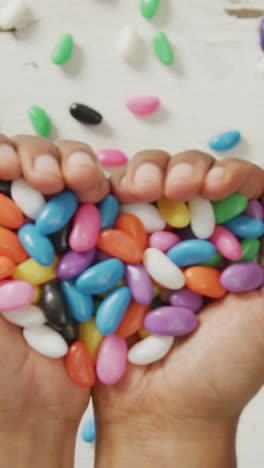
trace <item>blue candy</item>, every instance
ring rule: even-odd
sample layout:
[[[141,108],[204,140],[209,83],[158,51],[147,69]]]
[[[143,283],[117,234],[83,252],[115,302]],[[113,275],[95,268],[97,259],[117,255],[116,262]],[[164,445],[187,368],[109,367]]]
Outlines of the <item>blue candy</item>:
[[[96,322],[98,330],[104,335],[107,336],[112,334],[116,331],[120,324],[126,312],[132,296],[130,291],[128,287],[124,286],[117,288],[107,295],[100,305],[97,311],[96,318]]]
[[[111,258],[93,266],[84,271],[76,280],[76,287],[81,291],[87,294],[99,294],[107,291],[114,287],[119,281],[123,278],[125,271],[124,263],[120,260],[115,258]]]
[[[68,191],[64,191],[51,199],[44,207],[41,211],[36,221],[36,226],[39,231],[43,234],[48,235],[56,232],[63,228],[67,224],[74,214],[77,209],[78,204],[76,196],[72,192]]]
[[[68,304],[71,315],[79,322],[85,322],[89,321],[92,316],[94,307],[93,300],[91,295],[86,295],[77,289],[73,280],[65,280],[60,283],[63,292]]]
[[[98,207],[100,212],[101,218],[101,227],[102,231],[104,229],[113,228],[114,226],[119,213],[119,203],[117,199],[117,198],[110,194],[109,194],[102,200]]]
[[[183,241],[173,247],[167,252],[167,256],[178,266],[188,266],[198,264],[203,262],[213,257],[216,253],[216,249],[214,245],[210,242],[205,240],[195,239],[191,239],[189,240]]]
[[[27,252],[35,261],[41,265],[46,266],[52,265],[55,259],[55,251],[52,243],[49,238],[44,236],[36,229],[35,225],[31,224],[26,224],[20,228],[18,232],[18,236],[24,248]]]
[[[93,417],[88,420],[88,421],[84,426],[82,432],[82,437],[84,441],[89,443],[94,442],[95,438],[95,422],[94,417]]]
[[[231,149],[239,143],[241,139],[241,135],[239,131],[231,131],[224,133],[217,136],[211,139],[209,143],[210,148],[214,150],[215,151],[226,151]]]
[[[240,215],[232,219],[223,225],[238,237],[243,238],[257,238],[261,237],[264,233],[264,224],[261,220],[254,219],[244,215]]]

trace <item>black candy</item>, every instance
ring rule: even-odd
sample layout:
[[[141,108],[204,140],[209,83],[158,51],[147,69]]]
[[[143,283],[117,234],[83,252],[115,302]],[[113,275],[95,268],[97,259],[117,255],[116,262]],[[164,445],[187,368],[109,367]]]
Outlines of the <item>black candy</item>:
[[[58,283],[54,281],[50,281],[43,285],[42,289],[41,298],[41,305],[44,313],[47,319],[48,324],[53,328],[58,331],[62,331],[69,323],[71,319],[68,309],[66,301]]]
[[[71,219],[63,228],[55,233],[50,235],[49,237],[54,247],[55,251],[57,255],[63,255],[70,250],[69,241],[68,243],[70,233],[71,233],[73,222]]]
[[[95,125],[99,124],[102,120],[102,116],[98,112],[91,108],[83,104],[77,103],[75,103],[70,106],[70,112],[73,117],[77,120],[83,123]]]
[[[61,330],[60,333],[68,344],[70,345],[78,340],[78,325],[77,321],[72,318],[71,317],[66,327]]]
[[[1,193],[9,197],[11,197],[11,182],[9,181],[0,180],[0,193]]]

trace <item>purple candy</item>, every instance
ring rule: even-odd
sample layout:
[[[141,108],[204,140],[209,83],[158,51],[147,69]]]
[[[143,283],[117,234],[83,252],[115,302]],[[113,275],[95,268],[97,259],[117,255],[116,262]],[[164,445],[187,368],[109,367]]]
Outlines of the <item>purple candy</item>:
[[[152,233],[149,239],[149,246],[160,250],[165,253],[181,241],[180,237],[176,234],[172,232],[161,231],[157,231],[153,233]]]
[[[113,257],[104,252],[97,248],[96,250],[95,263],[95,264],[100,263],[111,258],[113,258]]]
[[[154,290],[151,278],[150,277],[145,269],[143,265],[139,264],[127,264],[125,268],[125,276],[127,284],[131,292],[133,298],[138,304],[145,305],[150,305],[154,297]]]
[[[92,263],[95,257],[96,251],[96,247],[86,252],[80,252],[71,251],[67,252],[60,260],[56,268],[57,276],[62,280],[74,278],[78,276],[86,270]]]
[[[156,309],[152,311],[145,316],[144,322],[144,326],[147,331],[153,334],[165,336],[183,336],[188,334],[192,332],[196,329],[198,325],[198,321],[196,316],[192,310],[182,307],[165,306]]]
[[[240,293],[255,290],[262,286],[264,282],[264,271],[261,265],[252,262],[250,263],[244,263],[234,264],[226,268],[222,273],[220,277],[220,282],[222,286],[226,289],[231,292]]]
[[[260,28],[260,40],[261,46],[264,52],[264,20],[262,20]]]
[[[246,209],[243,214],[251,218],[253,218],[261,221],[264,222],[264,209],[261,204],[257,199],[254,199],[249,201]]]
[[[177,233],[183,242],[185,240],[196,239],[195,235],[194,235],[190,226],[187,226],[187,227],[179,229],[177,229],[176,233]]]
[[[169,299],[172,306],[179,307],[184,307],[193,311],[193,312],[197,312],[202,308],[203,304],[203,297],[197,293],[192,291],[186,287],[182,288],[182,289],[172,292]]]

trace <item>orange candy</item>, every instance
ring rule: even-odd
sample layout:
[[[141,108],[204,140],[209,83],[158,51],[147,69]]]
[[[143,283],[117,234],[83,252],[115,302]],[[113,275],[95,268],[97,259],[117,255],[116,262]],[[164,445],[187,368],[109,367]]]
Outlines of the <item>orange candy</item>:
[[[115,228],[125,232],[132,237],[144,251],[148,246],[148,237],[144,227],[142,223],[138,217],[134,215],[130,214],[123,214],[116,220]]]
[[[184,273],[185,278],[186,282],[186,286],[195,292],[204,296],[217,299],[225,296],[227,292],[225,288],[223,288],[220,282],[220,278],[221,272],[216,269],[208,267],[200,266],[195,266],[186,269]]]
[[[116,332],[121,338],[126,338],[132,335],[137,332],[142,328],[144,319],[145,316],[150,309],[150,306],[141,305],[132,300],[129,305],[127,311]]]
[[[8,257],[13,260],[15,264],[21,263],[28,258],[28,254],[23,247],[16,233],[8,229],[4,228],[0,226],[0,256],[4,256]]]
[[[11,276],[12,276],[15,266],[14,262],[9,258],[4,256],[0,256],[0,279],[5,279]]]
[[[22,226],[22,225],[24,221],[24,216],[22,212],[16,204],[10,198],[5,195],[1,193],[0,194],[0,225],[13,229],[17,229]]]
[[[96,377],[91,357],[89,352],[85,344],[79,341],[77,341],[71,345],[65,358],[66,367],[69,375],[74,382],[81,387],[88,388],[92,387],[95,383]]]
[[[97,246],[104,252],[110,255],[120,259],[125,262],[132,263],[137,263],[142,261],[143,255],[143,250],[133,238],[125,232],[115,229],[107,229],[100,232],[97,241]]]

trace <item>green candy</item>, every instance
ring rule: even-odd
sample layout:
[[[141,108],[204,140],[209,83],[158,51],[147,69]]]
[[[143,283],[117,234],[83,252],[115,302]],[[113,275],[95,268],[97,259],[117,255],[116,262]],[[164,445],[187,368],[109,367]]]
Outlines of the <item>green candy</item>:
[[[155,14],[159,5],[160,0],[142,0],[141,3],[141,12],[144,17],[148,19],[152,18]]]
[[[235,193],[222,200],[217,201],[213,202],[213,206],[215,215],[216,224],[222,224],[228,221],[244,212],[247,206],[248,202],[247,198],[243,195]]]
[[[173,64],[174,59],[173,54],[173,52],[171,46],[165,33],[161,32],[159,32],[155,35],[153,43],[155,52],[157,57],[163,64],[168,66]]]
[[[74,46],[74,42],[73,37],[71,34],[65,34],[60,37],[60,38],[54,48],[52,54],[51,59],[54,64],[58,65],[62,65],[68,62],[71,57],[73,50]]]
[[[243,239],[240,243],[243,253],[242,258],[238,261],[231,261],[227,263],[230,263],[228,264],[253,262],[258,254],[260,249],[260,241],[257,239]]]
[[[28,114],[33,126],[33,127],[38,135],[44,137],[49,137],[51,129],[51,122],[48,116],[45,111],[41,108],[37,106],[31,106],[28,110]]]
[[[214,268],[218,268],[221,263],[223,259],[223,257],[218,251],[215,255],[206,261],[205,261],[200,265]]]

